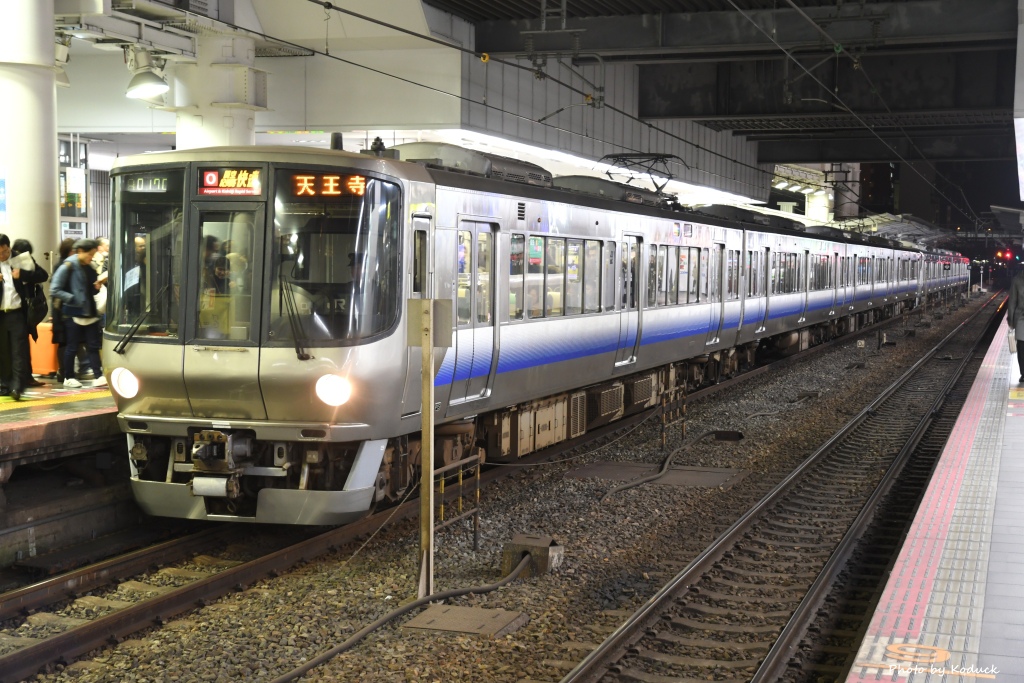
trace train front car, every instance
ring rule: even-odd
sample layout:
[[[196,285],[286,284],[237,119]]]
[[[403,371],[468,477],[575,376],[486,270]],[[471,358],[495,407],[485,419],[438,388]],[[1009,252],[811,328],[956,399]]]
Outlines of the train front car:
[[[296,524],[343,524],[358,518],[373,507],[391,451],[387,436],[399,433],[400,403],[386,387],[403,387],[407,377],[405,335],[395,333],[412,286],[402,275],[409,205],[433,201],[429,177],[402,179],[393,174],[396,166],[416,175],[420,167],[365,156],[290,148],[220,148],[145,155],[119,163],[113,171],[112,262],[104,343],[105,363],[129,447],[133,492],[142,509],[157,516]]]

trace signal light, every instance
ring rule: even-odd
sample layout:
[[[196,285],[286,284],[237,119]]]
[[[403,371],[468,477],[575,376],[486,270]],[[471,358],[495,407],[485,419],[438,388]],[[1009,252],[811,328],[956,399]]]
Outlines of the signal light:
[[[1004,259],[1009,260],[1013,257],[1012,253],[1008,250],[1004,253]]]
[[[1003,256],[1003,255],[1002,251],[997,251],[996,256],[998,258],[1002,258]]]

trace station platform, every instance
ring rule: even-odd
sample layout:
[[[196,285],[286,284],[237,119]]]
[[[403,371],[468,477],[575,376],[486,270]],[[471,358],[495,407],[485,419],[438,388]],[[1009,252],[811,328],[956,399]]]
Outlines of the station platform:
[[[1005,326],[991,344],[962,411],[946,445],[859,650],[847,682],[886,681],[961,683],[984,681],[1024,681],[1024,447],[1024,384],[1018,384],[1017,358],[1009,354]]]
[[[107,387],[84,387],[80,389],[67,389],[55,380],[42,379],[44,387],[32,387],[23,392],[21,401],[14,401],[10,396],[0,396],[0,484],[7,480],[15,467],[107,448],[123,439],[116,421],[116,407]]]

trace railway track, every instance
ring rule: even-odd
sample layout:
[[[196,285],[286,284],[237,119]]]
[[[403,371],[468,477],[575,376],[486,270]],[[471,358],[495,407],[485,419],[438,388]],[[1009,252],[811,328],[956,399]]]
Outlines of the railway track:
[[[293,567],[299,563],[370,536],[388,522],[396,522],[417,516],[420,504],[415,500],[371,516],[359,522],[294,542],[295,529],[287,543],[276,543],[273,552],[248,551],[239,544],[240,528],[234,525],[211,529],[76,570],[0,596],[0,623],[26,623],[31,626],[32,637],[0,635],[0,683],[20,680],[55,662],[68,663],[86,652],[123,639],[135,633]],[[632,416],[600,430],[522,460],[523,464],[555,459],[582,447],[600,446],[656,416],[656,412]],[[730,388],[761,373],[808,357],[802,353],[691,394],[693,401]],[[480,482],[485,485],[510,473],[510,467],[485,471]],[[874,326],[860,335],[867,335],[900,325],[898,318]],[[830,344],[822,344],[810,350],[810,354],[824,351]],[[227,552],[211,552],[213,547],[227,548]],[[852,337],[844,337],[836,343],[847,343]]]
[[[834,680],[854,652],[862,622],[870,617],[879,589],[864,572],[884,582],[885,569],[899,548],[900,537],[924,488],[973,378],[966,373],[972,363],[977,367],[976,349],[998,323],[994,300],[944,339],[716,540],[562,679],[562,683],[588,682],[684,683],[711,680],[733,683],[776,680],[811,681]],[[889,552],[880,558],[873,544],[884,537]],[[852,556],[864,560],[859,567],[846,564]]]

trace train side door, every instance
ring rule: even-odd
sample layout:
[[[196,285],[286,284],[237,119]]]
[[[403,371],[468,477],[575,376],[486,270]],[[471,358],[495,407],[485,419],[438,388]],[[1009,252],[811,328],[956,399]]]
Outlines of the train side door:
[[[755,331],[760,334],[766,330],[770,316],[770,310],[772,302],[772,296],[773,292],[772,288],[774,281],[773,275],[777,268],[777,255],[769,248],[764,248],[764,266],[762,271],[764,306],[764,315],[760,327]]]
[[[456,323],[455,346],[455,366],[450,405],[486,397],[490,393],[497,359],[496,340],[494,281],[495,243],[498,232],[497,224],[479,220],[461,220],[456,236],[457,253],[456,266],[455,319]]]
[[[262,248],[256,246],[265,244],[261,226],[265,225],[263,203],[204,202],[193,204],[189,229],[186,234],[199,236],[198,244],[189,245],[190,276],[183,291],[174,294],[185,298],[189,320],[186,333],[189,341],[184,348],[184,379],[194,417],[266,419],[267,415],[259,382],[259,303],[262,299],[262,279],[252,274],[263,272]]]
[[[412,218],[413,229],[412,234],[411,257],[408,269],[409,275],[409,290],[402,295],[412,299],[421,299],[430,296],[429,292],[434,292],[429,263],[433,263],[431,228],[432,215],[427,214],[414,214]],[[407,369],[406,384],[403,395],[402,417],[419,413],[421,408],[422,396],[422,350],[417,347],[412,347],[407,350]],[[435,349],[435,362],[438,353]],[[438,368],[435,363],[435,375]]]
[[[832,302],[829,313],[830,316],[835,315],[837,307],[841,304],[839,288],[840,284],[839,273],[841,258],[839,252],[832,253],[832,260],[829,268],[830,286],[832,290]]]
[[[702,252],[708,254],[708,262],[704,263],[705,258],[702,258],[702,272],[707,265],[707,288],[709,308],[709,316],[708,331],[706,341],[707,345],[719,343],[724,316],[724,300],[722,285],[724,279],[722,271],[724,263],[723,255],[725,248],[724,244],[714,243],[710,249]]]
[[[620,268],[619,273],[621,302],[619,339],[615,362],[616,367],[625,366],[635,363],[639,338],[640,302],[640,275],[642,238],[634,235],[624,235],[620,245]]]
[[[800,264],[798,267],[797,279],[802,297],[802,311],[797,323],[801,323],[805,321],[808,308],[808,304],[810,295],[809,290],[809,251],[805,251],[799,256]]]

